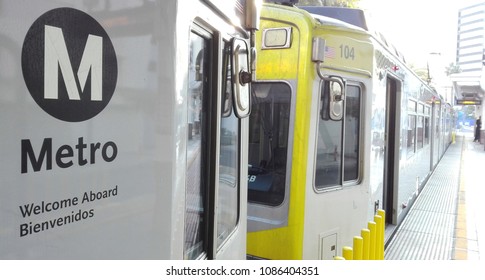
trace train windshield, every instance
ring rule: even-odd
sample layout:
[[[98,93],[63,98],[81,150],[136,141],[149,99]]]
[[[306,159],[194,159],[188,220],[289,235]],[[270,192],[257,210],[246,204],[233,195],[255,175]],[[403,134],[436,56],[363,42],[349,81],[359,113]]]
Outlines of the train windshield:
[[[252,109],[249,127],[250,131],[249,138],[249,164],[248,173],[249,201],[251,202],[274,206],[279,205],[283,202],[285,195],[285,189],[287,177],[288,136],[290,121],[291,88],[285,83],[253,83],[252,88]]]

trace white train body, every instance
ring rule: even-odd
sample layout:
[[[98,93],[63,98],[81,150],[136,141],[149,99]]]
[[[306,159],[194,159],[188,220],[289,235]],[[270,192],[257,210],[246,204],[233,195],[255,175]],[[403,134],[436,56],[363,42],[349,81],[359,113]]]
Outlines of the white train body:
[[[244,105],[233,109],[231,100],[242,101],[247,85],[237,87],[234,96],[227,71],[234,61],[238,63],[233,69],[248,71],[249,31],[256,27],[247,25],[246,18],[257,19],[257,15],[250,16],[253,1],[2,1],[0,12],[0,144],[0,259],[194,259],[245,258],[246,230],[246,192],[247,148],[247,119]],[[242,46],[239,53],[230,51],[233,41]]]

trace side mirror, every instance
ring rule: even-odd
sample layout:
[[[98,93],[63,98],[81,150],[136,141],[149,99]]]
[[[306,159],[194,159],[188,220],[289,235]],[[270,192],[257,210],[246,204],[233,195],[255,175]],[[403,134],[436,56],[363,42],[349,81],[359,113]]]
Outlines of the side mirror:
[[[249,72],[249,49],[247,44],[243,39],[233,38],[232,45],[232,77],[233,95],[234,107],[236,115],[240,118],[244,118],[249,116],[250,110],[250,91],[251,75]]]
[[[343,118],[344,112],[345,88],[345,84],[343,80],[339,77],[324,77],[324,83],[322,95],[322,109],[320,113],[322,119],[326,120],[331,119],[329,120],[339,121]]]
[[[330,105],[329,109],[329,113],[330,119],[337,121],[341,120],[343,118],[344,110],[344,86],[343,81],[339,80],[340,79],[335,79],[328,82],[330,83],[329,88],[330,92],[329,97],[329,105]]]

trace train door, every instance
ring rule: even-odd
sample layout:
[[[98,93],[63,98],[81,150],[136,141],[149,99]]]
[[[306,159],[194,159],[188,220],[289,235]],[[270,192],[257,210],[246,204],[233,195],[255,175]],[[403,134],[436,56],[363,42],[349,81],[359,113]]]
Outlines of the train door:
[[[232,33],[220,32],[221,26],[211,19],[197,18],[192,25],[189,40],[189,52],[188,87],[186,96],[187,104],[187,133],[184,231],[183,242],[185,259],[240,259],[246,256],[247,169],[247,140],[250,106],[250,83],[252,79],[250,71],[250,51],[247,38],[251,37],[248,33],[236,28]],[[217,0],[206,0],[212,10],[217,10],[229,18],[239,17],[248,31],[253,32],[259,24],[259,8],[255,2],[238,0],[228,3]]]
[[[211,117],[216,120],[217,116],[211,116],[210,108],[212,104],[210,92],[212,86],[211,82],[213,78],[211,74],[211,68],[216,67],[210,62],[212,58],[211,49],[213,45],[214,38],[205,30],[196,26],[191,32],[190,37],[189,74],[189,87],[187,95],[188,104],[187,111],[187,153],[185,195],[186,199],[185,206],[184,253],[184,259],[208,258],[211,239],[209,233],[210,227],[208,222],[210,218],[209,204],[213,202],[212,195],[213,191],[209,192],[209,187],[214,181],[211,168],[213,158],[210,158],[211,141],[214,141],[211,133]]]
[[[400,148],[401,144],[399,138],[399,128],[400,114],[398,109],[400,105],[400,93],[401,83],[397,80],[388,76],[386,84],[386,121],[384,151],[384,170],[382,207],[388,214],[386,217],[386,224],[393,224],[393,219],[394,215],[393,211],[395,202],[394,197],[397,184],[399,168],[399,162]]]
[[[237,99],[247,91],[246,97],[249,98],[248,84],[241,88],[239,83],[233,88],[233,67],[248,69],[248,49],[245,41],[223,36],[209,31],[201,25],[194,25],[190,35],[189,76],[187,98],[187,153],[185,195],[186,199],[185,208],[184,259],[198,259],[239,258],[244,257],[246,226],[245,214],[246,180],[243,180],[241,158],[246,156],[239,152],[242,148],[245,118],[248,114],[248,100]],[[216,94],[221,89],[221,94]]]

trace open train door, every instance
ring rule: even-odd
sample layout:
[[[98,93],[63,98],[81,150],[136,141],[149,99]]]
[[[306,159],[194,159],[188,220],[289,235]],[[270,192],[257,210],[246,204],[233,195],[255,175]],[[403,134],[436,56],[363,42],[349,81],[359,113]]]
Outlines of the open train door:
[[[397,220],[394,209],[395,209],[398,182],[399,164],[399,158],[401,146],[399,132],[399,121],[401,117],[399,107],[400,109],[401,97],[401,82],[393,77],[388,75],[386,85],[386,126],[384,144],[384,170],[382,207],[386,212],[386,224],[396,224]]]

